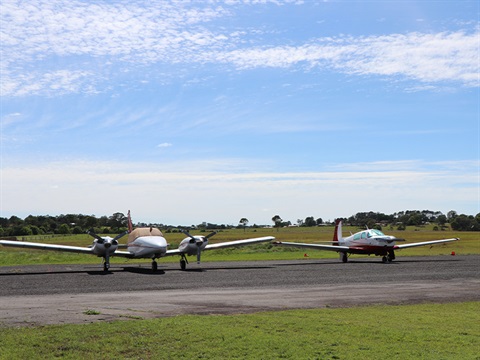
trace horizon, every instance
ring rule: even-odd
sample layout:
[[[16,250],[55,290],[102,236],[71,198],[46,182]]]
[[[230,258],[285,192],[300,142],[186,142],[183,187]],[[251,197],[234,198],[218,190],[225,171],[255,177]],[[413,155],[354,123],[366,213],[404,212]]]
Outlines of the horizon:
[[[230,224],[244,217],[257,224],[267,224],[275,214],[291,221],[311,216],[329,219],[374,208],[389,214],[403,208],[436,209],[474,215],[480,213],[480,7],[479,1],[387,1],[373,2],[277,0],[215,0],[204,2],[135,0],[124,3],[55,0],[3,1],[0,17],[0,142],[0,218],[36,214],[115,213],[119,209],[132,209],[133,217],[148,224],[159,218],[172,225],[184,219],[195,225],[215,218],[217,223]]]

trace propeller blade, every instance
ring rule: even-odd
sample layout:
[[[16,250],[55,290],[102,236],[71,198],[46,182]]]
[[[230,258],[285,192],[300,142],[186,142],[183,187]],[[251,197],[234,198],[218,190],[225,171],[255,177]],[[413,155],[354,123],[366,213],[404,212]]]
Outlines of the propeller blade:
[[[212,232],[206,236],[204,237],[207,239],[208,239],[218,233],[216,232],[218,231],[214,231]]]
[[[187,231],[183,229],[180,231],[192,239],[195,240],[195,238]]]
[[[200,245],[197,249],[197,264],[200,264],[201,250]]]
[[[104,239],[98,235],[96,234],[91,230],[90,230],[86,232],[88,233],[88,234],[96,239],[99,244],[103,244],[104,243]]]
[[[128,231],[126,231],[116,236],[112,241],[112,244],[115,240],[116,241],[127,234],[128,234]]]

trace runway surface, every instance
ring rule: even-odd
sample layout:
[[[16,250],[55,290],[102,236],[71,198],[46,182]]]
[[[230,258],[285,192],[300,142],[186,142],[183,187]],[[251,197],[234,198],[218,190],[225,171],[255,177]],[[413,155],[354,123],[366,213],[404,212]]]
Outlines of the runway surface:
[[[0,267],[0,325],[15,326],[73,323],[86,323],[122,319],[163,317],[184,314],[225,314],[303,308],[341,307],[374,304],[402,304],[432,302],[480,301],[480,256],[441,256],[437,257],[400,257],[392,264],[384,264],[376,257],[351,260],[346,264],[333,260],[264,261],[260,262],[215,262],[189,265],[188,271],[180,271],[178,263],[159,264],[159,271],[152,274],[149,261],[119,265],[113,264],[110,273],[101,272],[101,265],[52,265]]]

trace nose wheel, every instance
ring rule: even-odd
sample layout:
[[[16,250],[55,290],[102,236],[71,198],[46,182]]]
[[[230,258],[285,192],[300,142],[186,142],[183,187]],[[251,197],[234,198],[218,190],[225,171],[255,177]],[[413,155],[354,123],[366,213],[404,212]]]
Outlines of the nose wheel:
[[[103,270],[104,272],[108,272],[109,270],[110,265],[109,261],[109,257],[108,255],[104,257],[103,266]]]
[[[180,266],[181,270],[185,270],[186,268],[187,263],[188,265],[188,261],[185,256],[185,255],[182,254],[182,256],[180,260]]]

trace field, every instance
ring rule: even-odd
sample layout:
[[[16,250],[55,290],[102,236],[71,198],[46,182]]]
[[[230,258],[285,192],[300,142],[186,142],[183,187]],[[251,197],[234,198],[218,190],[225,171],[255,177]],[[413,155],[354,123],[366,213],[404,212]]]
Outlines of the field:
[[[286,359],[479,359],[480,315],[480,303],[461,303],[457,304],[429,304],[410,306],[373,306],[358,308],[298,310],[241,315],[217,316],[182,316],[152,320],[132,320],[101,324],[49,326],[32,328],[0,328],[0,359],[52,358],[77,359]]]
[[[151,320],[128,319],[110,323],[101,323],[13,328],[0,326],[0,359],[49,358],[82,359],[178,359],[379,359],[387,357],[393,359],[479,359],[480,317],[480,302],[467,303],[405,305],[401,306],[374,306],[350,308],[333,308],[260,313],[247,315],[181,316]],[[397,252],[397,256],[443,255],[450,256],[453,250],[457,255],[480,254],[480,232],[434,231],[428,227],[397,231],[382,229],[386,233],[414,242],[455,237],[462,238],[459,242],[431,247],[420,247]],[[206,252],[201,259],[205,261],[263,260],[281,260],[309,258],[337,258],[337,253],[279,247],[268,244],[261,244],[243,248]],[[333,227],[299,228],[230,230],[221,231],[212,240],[219,241],[273,235],[280,241],[327,242],[332,239]],[[0,265],[14,265],[66,263],[100,263],[101,259],[92,256],[44,251],[23,250],[0,247]],[[32,241],[84,246],[91,244],[91,238],[87,235],[48,238],[28,238],[24,241]],[[177,233],[164,233],[171,247],[175,248],[185,235]],[[112,264],[128,264],[129,260],[112,258]],[[179,261],[177,257],[161,258],[161,262]],[[344,236],[359,229],[345,227]],[[100,315],[94,310],[87,314],[93,317]]]
[[[396,256],[450,255],[453,251],[457,254],[480,254],[480,232],[470,232],[434,231],[432,226],[424,227],[409,227],[404,231],[391,230],[387,228],[383,229],[386,234],[404,238],[409,242],[416,242],[447,238],[459,237],[461,241],[442,245],[419,247],[398,251]],[[333,252],[298,249],[281,247],[268,244],[260,244],[237,249],[232,248],[205,252],[202,256],[202,261],[220,261],[289,260],[303,258],[306,254],[310,259],[338,258],[337,253]],[[276,229],[268,228],[250,229],[236,229],[222,230],[212,238],[210,242],[217,242],[264,236],[275,236],[278,241],[292,241],[313,243],[331,241],[334,227],[295,227]],[[74,264],[101,263],[101,259],[91,256],[48,251],[39,251],[0,247],[0,266],[6,266],[40,264]],[[25,237],[24,241],[29,241],[81,246],[87,246],[91,244],[92,238],[86,235],[80,235],[49,237]],[[163,233],[172,248],[176,248],[185,235],[181,233]],[[128,263],[132,260],[112,257],[111,261],[112,265]],[[361,230],[355,227],[344,227],[343,236]],[[168,257],[160,260],[160,262],[177,262],[179,257]],[[195,234],[208,234],[208,232],[203,233],[191,231]],[[147,259],[135,261],[150,261]],[[354,255],[357,259],[362,256]]]

